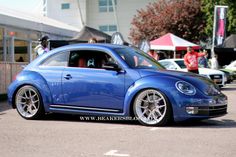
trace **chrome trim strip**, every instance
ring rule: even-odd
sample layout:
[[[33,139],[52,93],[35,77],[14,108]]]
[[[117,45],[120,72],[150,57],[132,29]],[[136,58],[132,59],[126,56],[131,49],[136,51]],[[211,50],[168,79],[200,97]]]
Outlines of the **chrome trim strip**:
[[[73,109],[78,109],[87,110],[102,111],[114,112],[118,112],[121,110],[107,109],[96,108],[84,107],[70,106],[60,105],[50,105],[50,107],[60,108]]]

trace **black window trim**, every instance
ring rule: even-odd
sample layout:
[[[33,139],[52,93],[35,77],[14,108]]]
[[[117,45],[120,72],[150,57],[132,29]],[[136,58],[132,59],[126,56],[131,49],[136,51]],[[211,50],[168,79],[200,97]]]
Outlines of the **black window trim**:
[[[70,56],[72,51],[96,51],[100,52],[105,53],[110,56],[113,60],[115,60],[119,67],[123,70],[124,70],[123,66],[122,66],[113,54],[108,51],[102,49],[92,48],[72,48],[74,49],[69,49],[68,52],[69,52],[68,59],[68,63],[67,68],[72,68],[81,69],[85,69],[100,70],[104,70],[106,69],[91,68],[87,68],[75,67],[71,67],[69,66],[69,62]]]

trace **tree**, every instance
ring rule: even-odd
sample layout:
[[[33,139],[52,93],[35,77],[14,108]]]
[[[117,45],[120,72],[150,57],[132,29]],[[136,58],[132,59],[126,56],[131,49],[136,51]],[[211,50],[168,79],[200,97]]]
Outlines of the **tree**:
[[[227,34],[231,34],[236,33],[236,1],[234,0],[214,0],[216,1],[210,0],[202,0],[201,2],[202,4],[200,5],[202,5],[201,9],[204,15],[204,19],[206,22],[206,27],[204,28],[204,32],[206,36],[212,37],[214,13],[214,6],[217,5],[224,5],[228,6],[227,21]]]
[[[160,0],[151,4],[150,2],[146,9],[141,9],[137,11],[137,15],[135,15],[131,23],[132,25],[130,32],[130,39],[136,44],[143,39],[152,40],[157,38],[169,32],[186,39],[192,41],[199,41],[200,36],[204,32],[205,22],[201,19],[202,15],[201,8],[201,0]]]

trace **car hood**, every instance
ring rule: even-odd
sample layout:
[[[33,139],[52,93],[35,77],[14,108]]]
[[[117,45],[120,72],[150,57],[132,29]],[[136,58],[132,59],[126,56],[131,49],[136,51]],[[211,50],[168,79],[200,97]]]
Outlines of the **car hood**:
[[[192,84],[193,85],[197,88],[201,90],[201,91],[205,91],[208,87],[213,85],[214,86],[217,88],[213,82],[209,79],[200,75],[199,75],[192,73],[178,71],[166,70],[159,70],[145,69],[141,69],[139,70],[138,70],[142,78],[143,77],[154,76],[165,77],[169,77],[176,78],[176,79],[185,81]]]
[[[202,75],[208,75],[206,76],[211,75],[223,75],[224,73],[222,71],[213,69],[205,68],[199,68],[199,74]],[[181,71],[187,72],[188,70],[185,68],[183,69],[178,70]]]
[[[205,68],[199,68],[199,73],[202,74],[209,75],[213,74],[217,74],[220,75],[218,74],[223,75],[224,73],[222,71],[213,69]]]

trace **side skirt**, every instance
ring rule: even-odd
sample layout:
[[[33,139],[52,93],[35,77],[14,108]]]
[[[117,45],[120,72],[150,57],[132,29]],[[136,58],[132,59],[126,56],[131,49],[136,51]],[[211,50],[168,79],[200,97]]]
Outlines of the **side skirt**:
[[[76,114],[76,113],[80,114],[78,113],[89,115],[111,115],[124,116],[124,114],[122,110],[113,109],[101,108],[86,107],[78,106],[59,105],[50,105],[49,108],[49,110],[53,112],[64,113],[71,113]]]

